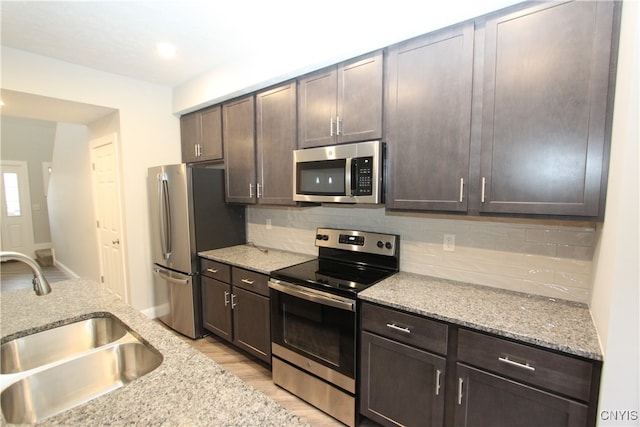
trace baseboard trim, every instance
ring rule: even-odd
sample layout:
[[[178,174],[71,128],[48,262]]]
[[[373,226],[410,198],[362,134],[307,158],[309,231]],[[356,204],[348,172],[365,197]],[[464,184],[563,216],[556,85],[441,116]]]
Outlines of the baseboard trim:
[[[54,265],[69,276],[74,279],[77,279],[81,276],[79,276],[74,272],[62,263],[60,261],[56,260],[54,255]]]
[[[162,306],[153,306],[146,309],[142,310],[139,311],[150,319],[154,319],[159,318],[162,313],[166,311]]]

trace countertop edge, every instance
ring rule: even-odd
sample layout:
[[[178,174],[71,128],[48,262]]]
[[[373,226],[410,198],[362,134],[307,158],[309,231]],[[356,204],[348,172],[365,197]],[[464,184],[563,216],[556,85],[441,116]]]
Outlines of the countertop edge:
[[[245,244],[230,247],[198,252],[198,256],[211,260],[228,264],[233,266],[252,270],[256,272],[268,275],[273,271],[305,262],[314,259],[318,255],[296,253],[284,250]]]

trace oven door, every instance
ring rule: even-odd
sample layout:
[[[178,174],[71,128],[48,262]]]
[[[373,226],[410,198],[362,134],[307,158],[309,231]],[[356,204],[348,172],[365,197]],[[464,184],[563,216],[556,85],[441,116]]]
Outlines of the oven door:
[[[269,282],[271,293],[272,354],[351,392],[355,392],[356,316],[356,302],[357,301],[277,280],[272,278]]]

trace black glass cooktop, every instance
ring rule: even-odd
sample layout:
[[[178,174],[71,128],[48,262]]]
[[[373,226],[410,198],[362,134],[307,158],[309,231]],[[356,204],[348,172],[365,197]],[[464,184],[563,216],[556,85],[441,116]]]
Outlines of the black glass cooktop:
[[[307,262],[271,272],[271,277],[288,282],[350,297],[383,279],[392,275],[395,271],[366,267],[349,263],[342,263],[338,261],[319,259],[319,258]]]

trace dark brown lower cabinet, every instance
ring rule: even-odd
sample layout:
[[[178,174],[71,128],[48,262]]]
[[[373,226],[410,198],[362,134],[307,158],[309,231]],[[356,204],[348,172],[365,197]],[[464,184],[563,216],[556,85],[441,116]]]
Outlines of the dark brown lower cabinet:
[[[265,361],[271,363],[270,312],[270,307],[269,298],[254,293],[234,286],[232,295],[234,344],[248,352]]]
[[[267,276],[247,270],[222,264],[208,262],[214,267],[209,270],[203,268],[202,282],[203,312],[203,320],[204,328],[216,335],[232,343],[239,348],[265,362],[271,364],[270,307],[270,301],[268,295]],[[209,277],[219,275],[222,280],[229,280],[231,284]]]
[[[202,275],[203,315],[203,319],[204,327],[211,332],[229,341],[232,341],[232,313],[229,304],[231,292],[231,285],[219,281]]]
[[[458,388],[456,396],[455,427],[489,426],[494,427],[538,427],[542,426],[549,427],[559,426],[570,427],[582,427],[588,424],[588,406],[577,402],[487,372],[463,365],[459,363],[457,367]]]
[[[361,337],[361,390],[360,413],[368,418],[386,426],[442,426],[444,414],[445,372],[445,358],[380,336],[363,331]]]

